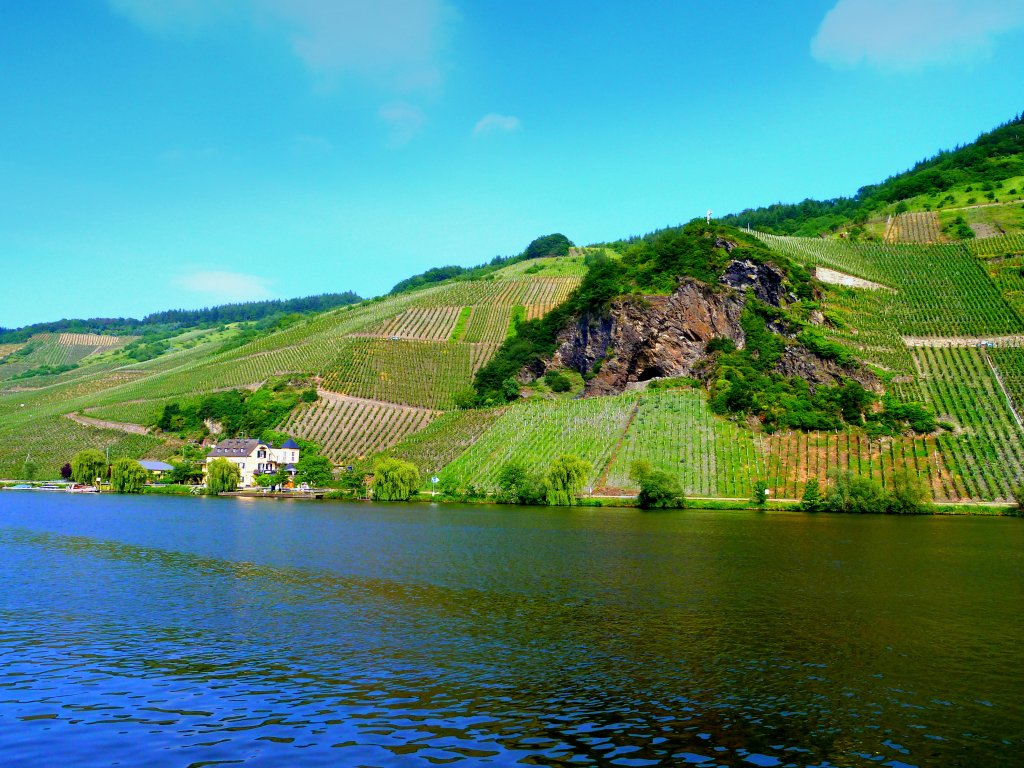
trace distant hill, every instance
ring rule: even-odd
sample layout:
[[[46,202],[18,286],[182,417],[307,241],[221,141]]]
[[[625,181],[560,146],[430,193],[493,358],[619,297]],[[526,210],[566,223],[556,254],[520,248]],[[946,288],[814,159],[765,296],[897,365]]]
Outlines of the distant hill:
[[[298,313],[320,312],[340,306],[357,303],[363,299],[351,291],[282,300],[269,300],[227,304],[195,310],[170,310],[153,313],[141,319],[121,318],[62,319],[57,321],[38,323],[14,329],[0,328],[0,344],[24,342],[34,335],[41,333],[63,333],[125,335],[138,335],[154,328],[169,328],[173,329],[204,325],[258,321],[271,316]]]

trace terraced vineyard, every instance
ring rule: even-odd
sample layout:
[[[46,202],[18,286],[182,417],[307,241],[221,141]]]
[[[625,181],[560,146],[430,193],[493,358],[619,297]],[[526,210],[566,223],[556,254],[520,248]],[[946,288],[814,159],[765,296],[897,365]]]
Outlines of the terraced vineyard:
[[[424,428],[439,413],[429,410],[341,396],[321,391],[321,400],[301,407],[295,410],[279,429],[289,434],[315,442],[322,448],[323,453],[337,463],[364,458],[394,445],[410,434]]]
[[[379,336],[397,339],[409,339],[431,341],[441,341],[449,339],[461,311],[461,307],[416,307],[405,311],[363,332],[358,335]]]
[[[1024,456],[1023,433],[982,351],[974,348],[915,348],[914,357],[921,374],[921,388],[940,419],[951,422],[956,429],[954,434],[939,435],[938,445],[952,477],[952,488],[946,490],[949,496],[979,499],[1005,499],[1010,497],[1014,483],[1023,476]]]
[[[495,489],[498,471],[506,462],[515,460],[534,470],[544,471],[553,460],[563,453],[574,453],[592,466],[588,483],[593,486],[600,480],[605,466],[638,401],[638,395],[571,400],[526,402],[510,408],[498,418],[488,431],[465,452],[445,467],[440,476],[443,482],[462,488]]]
[[[82,425],[61,416],[51,416],[33,419],[30,429],[20,429],[16,426],[0,425],[0,439],[8,448],[0,453],[0,477],[17,477],[28,455],[37,463],[44,476],[55,477],[60,466],[67,461],[78,451],[87,448],[96,448],[109,453],[111,460],[122,457],[138,458],[142,457],[161,458],[169,455],[176,450],[157,438]]]
[[[412,462],[419,468],[425,479],[439,472],[472,446],[507,410],[502,407],[482,410],[452,411],[444,414],[435,419],[422,431],[415,433],[384,453]]]
[[[921,244],[936,243],[940,241],[941,233],[938,215],[933,212],[906,212],[893,217],[889,223],[885,233],[885,241],[891,243],[917,243]]]
[[[0,381],[7,379],[44,366],[55,367],[76,364],[93,354],[122,346],[132,340],[131,337],[119,337],[88,334],[55,334],[42,333],[33,335],[24,345],[17,345],[0,357]]]

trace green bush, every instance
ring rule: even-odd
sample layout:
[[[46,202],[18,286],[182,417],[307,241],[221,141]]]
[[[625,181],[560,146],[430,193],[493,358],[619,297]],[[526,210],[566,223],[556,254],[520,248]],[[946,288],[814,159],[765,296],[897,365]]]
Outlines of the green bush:
[[[643,509],[681,509],[685,507],[686,501],[683,490],[678,478],[665,471],[653,469],[647,461],[637,460],[631,465],[630,478],[639,485],[638,504]]]
[[[330,460],[324,456],[314,455],[303,455],[299,460],[296,466],[297,473],[296,478],[298,482],[304,482],[313,487],[325,487],[333,478],[333,466]]]
[[[521,462],[512,461],[503,465],[498,474],[497,481],[498,490],[497,499],[500,503],[516,504],[537,505],[546,503],[547,490],[545,485],[543,476],[539,473],[529,471]]]
[[[544,381],[551,390],[556,393],[563,393],[571,390],[571,383],[569,379],[559,371],[553,370],[546,373],[544,377]]]

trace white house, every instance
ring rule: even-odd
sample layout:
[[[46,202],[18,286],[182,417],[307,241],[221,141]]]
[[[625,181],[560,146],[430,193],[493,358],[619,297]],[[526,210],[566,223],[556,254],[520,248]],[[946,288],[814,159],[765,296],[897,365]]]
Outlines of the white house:
[[[211,451],[206,460],[207,465],[215,459],[222,458],[238,466],[240,471],[240,487],[254,487],[256,477],[263,474],[275,474],[282,468],[294,478],[301,448],[290,438],[279,447],[275,448],[272,444],[250,439],[235,438],[223,440]]]

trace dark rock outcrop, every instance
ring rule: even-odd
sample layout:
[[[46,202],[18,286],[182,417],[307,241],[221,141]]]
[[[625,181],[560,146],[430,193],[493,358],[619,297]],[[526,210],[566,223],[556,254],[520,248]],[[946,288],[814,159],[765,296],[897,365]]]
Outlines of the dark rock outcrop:
[[[628,297],[614,302],[604,314],[583,315],[561,333],[552,360],[521,371],[519,379],[525,383],[543,374],[546,368],[571,368],[583,374],[597,373],[586,382],[585,395],[615,394],[654,378],[689,376],[703,379],[712,366],[706,347],[712,338],[727,338],[743,349],[746,340],[739,319],[748,296],[752,295],[769,304],[782,307],[790,297],[785,274],[774,265],[735,260],[730,262],[722,278],[723,285],[709,285],[691,278],[680,279],[677,289],[668,297]],[[787,346],[775,370],[784,376],[805,379],[813,390],[851,378],[875,393],[883,390],[871,372],[860,367],[842,367],[833,361],[821,358],[796,341],[785,322],[771,322],[768,328],[787,338]]]
[[[720,279],[722,283],[741,292],[750,290],[756,298],[768,304],[778,307],[784,306],[787,302],[792,300],[787,289],[786,276],[779,268],[771,264],[763,264],[747,260],[734,260],[729,263]]]
[[[673,294],[667,297],[629,298],[613,303],[607,315],[602,317],[584,316],[562,333],[550,366],[572,368],[581,372],[592,371],[597,361],[601,361],[600,372],[587,383],[586,395],[621,393],[630,384],[655,378],[693,375],[696,364],[704,357],[708,340],[717,337],[727,337],[742,347],[744,339],[739,320],[745,297],[733,290],[713,287],[693,279],[683,279]]]
[[[774,370],[783,376],[799,378],[807,381],[812,392],[820,386],[833,386],[841,383],[846,379],[852,379],[860,383],[864,388],[879,395],[884,391],[877,378],[867,369],[857,366],[840,366],[834,361],[821,358],[805,347],[796,343],[788,344]]]

